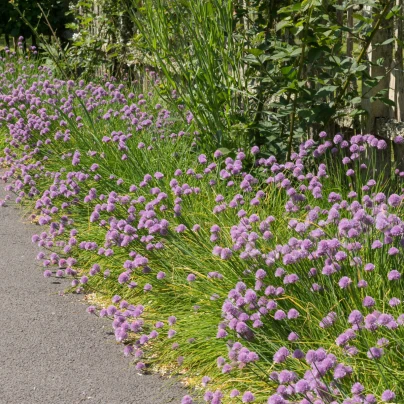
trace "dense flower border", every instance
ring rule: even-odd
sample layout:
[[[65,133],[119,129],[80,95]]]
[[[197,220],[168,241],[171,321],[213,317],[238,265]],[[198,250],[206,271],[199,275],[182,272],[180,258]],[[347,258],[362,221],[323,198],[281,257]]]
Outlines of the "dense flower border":
[[[375,172],[375,155],[388,144],[372,135],[357,135],[345,140],[340,133],[331,139],[322,131],[317,142],[309,138],[285,165],[257,148],[234,153],[221,149],[211,156],[199,153],[198,133],[193,132],[191,111],[181,118],[178,111],[170,112],[157,102],[153,91],[137,95],[110,78],[98,84],[56,79],[48,68],[24,61],[10,51],[0,62],[0,129],[5,150],[0,162],[8,168],[3,176],[10,194],[0,205],[6,205],[11,198],[35,211],[32,217],[44,230],[31,238],[44,250],[37,257],[45,267],[44,276],[69,277],[76,291],[97,290],[111,295],[111,304],[105,307],[89,306],[88,312],[111,318],[117,341],[124,342],[124,354],[134,358],[138,370],[146,370],[149,363],[166,362],[193,375],[210,372],[201,379],[205,402],[266,402],[270,404],[293,404],[402,402],[404,398],[404,331],[402,262],[404,225],[402,217],[402,173]],[[155,87],[161,84],[156,74],[149,72]],[[192,397],[185,396],[182,403],[192,403]]]

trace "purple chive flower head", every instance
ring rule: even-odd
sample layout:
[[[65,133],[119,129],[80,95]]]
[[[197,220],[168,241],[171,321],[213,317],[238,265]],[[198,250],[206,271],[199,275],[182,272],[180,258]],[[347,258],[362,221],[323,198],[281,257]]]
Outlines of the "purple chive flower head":
[[[365,268],[364,266],[365,271],[369,272],[374,270],[375,269],[375,265],[371,263],[369,263],[365,265]]]
[[[250,391],[246,391],[243,395],[242,398],[242,402],[245,403],[249,403],[255,401],[255,397],[254,396]]]
[[[377,345],[380,347],[381,347],[385,346],[389,344],[389,340],[388,339],[383,337],[384,338],[382,338],[377,341]]]
[[[211,380],[212,379],[208,376],[204,376],[202,379],[202,384],[205,388],[206,386]]]
[[[230,259],[232,255],[232,251],[228,248],[223,248],[221,251],[220,255],[221,259],[225,260]]]
[[[377,402],[377,401],[376,397],[372,394],[367,394],[365,398],[364,404],[376,404]]]
[[[91,314],[94,314],[96,311],[96,307],[94,306],[89,306],[86,311]]]
[[[240,395],[240,394],[239,390],[235,389],[233,389],[230,393],[230,398],[234,398]]]
[[[278,394],[274,394],[268,398],[267,404],[287,404],[287,402],[282,396]]]
[[[395,307],[401,304],[401,303],[400,299],[399,299],[395,297],[394,297],[389,300],[389,304],[391,307]]]
[[[388,280],[393,281],[398,280],[402,277],[401,276],[400,272],[396,270],[393,270],[388,273]]]
[[[202,154],[198,156],[198,162],[201,164],[206,164],[207,162],[207,160],[206,155]]]
[[[375,347],[371,347],[368,351],[367,353],[367,357],[370,359],[380,359],[382,356],[384,352],[382,348]]]
[[[175,230],[178,233],[182,233],[186,231],[187,229],[185,225],[183,224],[181,224],[177,226]]]
[[[365,389],[363,385],[357,382],[355,383],[354,383],[351,389],[351,391],[352,393],[357,395],[362,394],[362,393]]]
[[[170,316],[168,319],[168,324],[171,326],[175,324],[177,320],[178,319],[174,316]]]
[[[340,287],[340,288],[344,289],[348,287],[352,282],[352,281],[349,277],[345,276],[341,278],[338,283]]]
[[[275,363],[280,363],[285,362],[290,353],[288,349],[285,347],[281,347],[274,355],[273,359]]]
[[[399,250],[395,247],[391,247],[388,251],[388,254],[391,256],[399,254]]]
[[[296,393],[304,394],[310,390],[310,386],[308,382],[306,380],[302,379],[295,384],[295,389]]]
[[[112,299],[112,303],[116,304],[117,303],[122,299],[119,295],[114,295]]]
[[[282,310],[277,310],[274,315],[274,319],[280,321],[278,320],[283,320],[287,317],[286,313]]]
[[[390,390],[386,390],[382,393],[381,400],[385,402],[389,402],[393,401],[396,397],[395,393]]]
[[[350,314],[348,318],[348,322],[351,324],[358,324],[362,322],[363,320],[363,316],[360,311],[356,310],[353,310]]]
[[[381,241],[379,240],[375,240],[372,244],[371,248],[374,249],[378,249],[383,247],[383,245]]]
[[[388,203],[390,206],[395,207],[399,206],[401,202],[401,198],[400,196],[396,194],[392,194],[388,199]]]
[[[181,401],[181,404],[193,404],[193,398],[192,400],[191,396],[187,395],[183,397]]]
[[[375,300],[370,296],[366,296],[363,300],[364,301],[362,303],[364,307],[373,307],[375,304]]]

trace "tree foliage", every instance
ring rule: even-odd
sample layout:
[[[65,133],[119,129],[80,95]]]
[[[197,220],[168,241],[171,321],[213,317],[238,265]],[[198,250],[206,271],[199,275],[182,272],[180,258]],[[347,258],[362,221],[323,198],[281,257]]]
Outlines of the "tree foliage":
[[[16,38],[22,36],[26,39],[31,37],[36,38],[29,26],[35,27],[37,34],[49,35],[53,34],[45,18],[51,23],[52,29],[58,37],[66,41],[66,30],[65,25],[68,21],[67,13],[69,0],[40,0],[36,1],[28,0],[14,0],[11,2],[8,0],[0,0],[0,35],[4,34],[8,37],[12,37]],[[24,18],[21,18],[21,12]]]

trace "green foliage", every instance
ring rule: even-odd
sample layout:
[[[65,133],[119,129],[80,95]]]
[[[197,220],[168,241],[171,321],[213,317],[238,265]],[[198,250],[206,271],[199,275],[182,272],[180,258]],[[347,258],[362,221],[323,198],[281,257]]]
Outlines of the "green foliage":
[[[279,119],[266,121],[264,131],[270,136],[281,134],[282,140],[287,132],[290,139],[295,133],[300,140],[306,134],[310,135],[313,128],[324,127],[333,133],[336,121],[347,116],[351,119],[366,113],[360,106],[362,98],[362,90],[357,84],[360,80],[369,90],[377,84],[379,80],[372,80],[368,73],[372,63],[363,57],[377,28],[373,28],[375,22],[386,17],[383,13],[381,2],[367,3],[374,18],[362,18],[362,14],[355,14],[354,25],[350,28],[346,26],[343,17],[358,2],[347,2],[342,6],[337,6],[338,2],[325,2],[306,0],[283,7],[278,7],[269,35],[263,35],[267,27],[264,22],[272,17],[267,14],[266,18],[258,17],[254,23],[254,29],[250,37],[255,47],[246,60],[250,67],[259,72],[256,84],[257,93],[262,91],[266,109]],[[353,44],[354,54],[348,54],[346,44],[349,37]],[[261,115],[259,124],[262,131],[263,118]],[[391,9],[391,2],[385,9]],[[259,4],[256,12],[260,14]],[[388,45],[384,43],[379,46]]]
[[[133,35],[133,24],[129,21],[128,16],[124,11],[122,0],[103,0],[99,1],[85,0],[80,0],[75,4],[71,4],[69,13],[75,20],[66,26],[74,32],[70,45],[67,49],[65,54],[66,60],[69,66],[76,74],[80,74],[86,77],[90,77],[97,73],[103,73],[108,72],[118,76],[121,73],[128,58],[128,51],[127,44],[129,40]]]
[[[360,11],[356,1],[348,1],[341,5],[336,1],[305,0],[300,2],[258,0],[247,3],[221,0],[203,1],[147,0],[140,5],[134,0],[130,12],[141,34],[136,39],[136,46],[142,46],[148,62],[159,69],[165,76],[168,88],[177,90],[185,104],[193,111],[200,128],[207,133],[206,142],[233,147],[242,147],[249,143],[264,145],[271,151],[283,156],[292,145],[317,128],[325,127],[334,133],[336,123],[345,117],[355,120],[366,112],[359,106],[364,93],[357,83],[361,82],[368,92],[381,80],[369,76],[370,62],[364,56],[381,23],[393,16],[397,11],[392,2],[367,2],[367,14]],[[347,27],[344,17],[352,7],[354,11],[353,27]],[[348,36],[353,45],[354,53],[347,51]],[[371,46],[388,46],[395,38]],[[389,103],[380,91],[374,98]]]
[[[66,40],[65,35],[65,25],[68,21],[66,14],[68,7],[68,1],[64,0],[40,0],[36,1],[26,0],[15,0],[11,2],[8,0],[0,0],[0,34],[4,34],[15,38],[22,36],[26,39],[33,35],[30,25],[36,29],[36,33],[42,35],[52,35],[51,29],[47,23],[46,18],[52,23],[52,29],[57,36]],[[46,17],[43,15],[42,10],[44,10]],[[33,41],[35,44],[35,36],[33,36]],[[22,13],[24,18],[20,18]]]
[[[376,35],[382,30],[391,30],[391,24],[399,18],[399,9],[392,0],[359,2],[351,0],[342,3],[337,0],[322,1],[314,0],[295,1],[253,0],[249,2],[230,0],[80,0],[70,6],[69,18],[74,20],[66,27],[75,33],[68,46],[47,46],[53,62],[70,75],[87,77],[108,73],[122,77],[135,71],[139,75],[147,66],[156,69],[163,78],[160,95],[173,107],[184,106],[193,113],[195,125],[203,137],[206,151],[221,146],[231,149],[246,148],[254,144],[261,146],[266,153],[274,153],[279,157],[285,157],[304,137],[311,137],[322,128],[332,134],[348,126],[355,130],[364,130],[367,111],[363,107],[363,100],[382,102],[390,106],[395,103],[387,97],[388,88],[379,88],[381,79],[391,72],[383,58],[373,61],[368,59],[369,45],[374,52],[383,47],[392,51],[393,45],[402,46],[391,35],[378,43]],[[379,69],[377,75],[370,72],[375,68]]]

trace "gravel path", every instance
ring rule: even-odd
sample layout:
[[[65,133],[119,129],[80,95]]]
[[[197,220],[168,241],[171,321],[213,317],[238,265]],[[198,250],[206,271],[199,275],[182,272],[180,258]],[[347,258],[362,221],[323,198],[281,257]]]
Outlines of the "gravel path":
[[[158,404],[179,403],[185,391],[171,380],[161,378],[157,375],[139,375],[128,359],[124,358],[121,346],[117,345],[114,336],[110,334],[111,328],[110,321],[86,314],[86,307],[80,300],[83,296],[73,295],[60,296],[58,291],[63,291],[68,285],[68,281],[55,282],[42,276],[42,271],[37,267],[35,258],[38,250],[31,242],[31,235],[38,232],[38,228],[30,224],[24,224],[19,210],[11,206],[0,208],[0,404],[67,404],[86,403],[109,404]],[[0,199],[5,198],[4,185],[1,181],[0,188]]]

